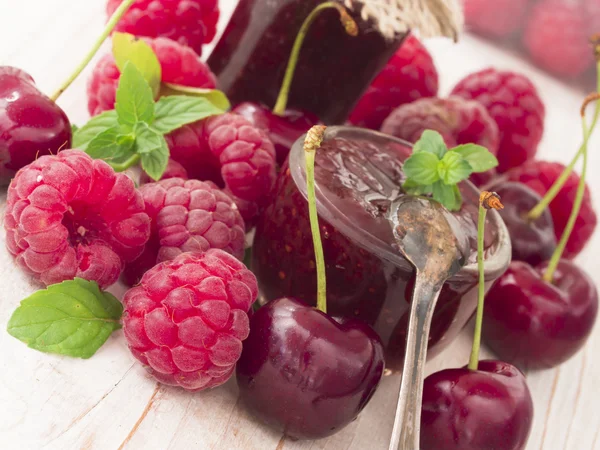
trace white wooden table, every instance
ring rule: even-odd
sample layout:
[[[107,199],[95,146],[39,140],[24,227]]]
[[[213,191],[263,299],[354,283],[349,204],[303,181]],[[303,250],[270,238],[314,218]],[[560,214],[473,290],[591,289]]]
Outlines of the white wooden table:
[[[399,381],[398,377],[387,377],[368,406],[357,420],[335,436],[315,442],[290,442],[252,419],[239,404],[235,379],[218,389],[194,394],[156,384],[130,355],[121,332],[116,332],[94,357],[87,361],[43,354],[32,350],[6,333],[6,323],[19,301],[34,290],[4,250],[4,232],[0,234],[0,450],[73,449],[198,449],[230,450],[387,449]],[[100,32],[104,22],[104,0],[0,0],[0,64],[15,65],[29,72],[44,92],[51,93],[76,65]],[[595,359],[600,343],[600,329],[598,325],[587,346],[572,359],[558,369],[526,374],[535,404],[535,418],[528,450],[600,450],[600,389],[600,359]],[[540,153],[544,159],[567,162],[580,142],[578,111],[582,96],[523,62],[473,38],[465,37],[459,46],[445,40],[428,41],[441,74],[442,83],[441,94],[446,94],[464,74],[491,65],[523,71],[535,80],[547,105],[546,130]],[[464,365],[468,360],[472,327],[468,327],[448,350],[428,364],[428,372]],[[58,101],[74,122],[80,124],[87,120],[85,88],[89,68]],[[600,178],[595,175],[600,166],[600,140],[597,136],[590,148],[590,184],[595,195],[596,209],[600,211]],[[593,258],[600,252],[600,232],[577,260],[596,280],[600,280],[600,267]],[[222,0],[221,28],[237,0]],[[117,286],[113,291],[118,295],[124,290]],[[483,357],[492,356],[484,348]]]

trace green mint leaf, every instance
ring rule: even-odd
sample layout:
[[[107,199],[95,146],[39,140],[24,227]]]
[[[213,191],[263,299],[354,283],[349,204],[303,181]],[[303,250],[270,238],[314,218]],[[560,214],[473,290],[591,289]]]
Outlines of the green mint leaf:
[[[7,328],[8,333],[27,344],[31,348],[44,352],[83,358],[89,358],[101,347],[113,331],[121,328],[119,321],[123,311],[122,305],[112,294],[101,291],[96,283],[78,278],[49,286],[45,289],[38,291],[22,301],[9,320]]]
[[[454,152],[447,152],[437,166],[440,179],[447,185],[453,185],[468,178],[472,174],[472,169],[468,162],[462,158],[461,154]]]
[[[423,185],[429,185],[439,180],[440,178],[437,168],[439,160],[435,154],[423,151],[423,152],[414,153],[404,162],[403,169],[405,176],[413,182]]]
[[[468,162],[474,172],[484,172],[499,165],[498,164],[498,160],[487,148],[474,144],[464,144],[451,149],[451,151],[460,154],[464,160]]]
[[[402,187],[405,192],[412,195],[423,195],[432,193],[432,185],[422,185],[417,183],[410,179],[408,179],[403,183]]]
[[[462,197],[459,190],[457,185],[450,186],[443,183],[441,180],[433,184],[432,188],[433,198],[437,201],[443,205],[450,211],[458,211],[462,204]]]
[[[142,122],[149,124],[152,122],[154,115],[154,102],[152,92],[149,85],[135,65],[130,62],[126,62],[120,78],[118,87],[116,93],[116,102],[115,107],[118,117],[118,121],[123,127],[125,131],[130,131],[137,123]]]
[[[152,128],[164,134],[168,133],[185,125],[205,118],[212,115],[222,114],[224,111],[213,104],[205,98],[199,97],[190,97],[181,95],[173,96],[161,97],[155,105],[155,113]]]
[[[425,130],[422,134],[419,140],[414,144],[413,149],[413,154],[415,153],[424,152],[431,153],[437,156],[438,159],[442,159],[447,151],[447,147],[440,133],[436,131],[430,130]]]
[[[206,99],[218,108],[224,111],[229,110],[231,106],[229,101],[224,92],[216,89],[207,89],[191,87],[169,83],[163,83],[161,89],[161,96],[183,95],[202,98]]]
[[[79,130],[79,126],[78,126],[75,124],[71,124],[71,130],[72,134],[74,134]]]
[[[151,88],[154,98],[158,97],[162,75],[161,66],[152,48],[143,40],[130,34],[126,33],[115,32],[112,37],[112,52],[117,66],[122,73],[124,71],[126,63],[130,62],[135,66]]]
[[[169,158],[169,151],[167,143],[163,135],[159,132],[151,128],[146,123],[140,123],[135,127],[136,139],[135,150],[141,157],[142,168],[150,177],[156,181],[161,178],[167,166]]]
[[[134,138],[130,135],[122,135],[120,127],[117,126],[106,130],[97,135],[87,146],[86,153],[95,159],[112,160],[119,159],[126,155],[130,154],[134,144]]]
[[[97,135],[106,130],[113,127],[118,126],[117,112],[114,109],[109,111],[106,111],[92,118],[74,133],[73,138],[72,147],[77,149],[86,150],[89,144]]]

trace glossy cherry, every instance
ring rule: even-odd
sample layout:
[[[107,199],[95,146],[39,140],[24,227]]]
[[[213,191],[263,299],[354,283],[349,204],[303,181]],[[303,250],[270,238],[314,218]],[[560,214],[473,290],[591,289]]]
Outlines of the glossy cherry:
[[[0,66],[0,185],[8,184],[16,171],[35,160],[39,156],[56,153],[60,150],[70,148],[72,136],[70,122],[63,110],[53,101],[37,89],[32,77],[20,69],[8,66]]]
[[[512,247],[512,259],[518,261],[524,261],[532,265],[536,265],[549,259],[556,248],[556,240],[551,213],[549,209],[545,209],[541,216],[534,220],[528,219],[527,214],[541,201],[541,197],[534,191],[524,184],[515,182],[507,182],[494,187],[494,191],[498,193],[502,199],[505,207],[499,212],[505,223],[510,235]]]
[[[533,420],[533,402],[523,374],[515,367],[505,362],[489,360],[479,361],[478,370],[470,370],[466,368],[449,369],[434,373],[424,380],[421,423],[421,450],[520,450],[525,448]]]
[[[559,263],[553,277],[553,284],[541,279],[547,267],[546,263],[533,267],[526,263],[515,261],[511,263],[507,271],[496,283],[487,295],[484,316],[483,334],[484,342],[500,357],[522,368],[545,368],[554,367],[570,358],[584,345],[591,332],[596,319],[598,308],[598,294],[593,280],[573,263],[563,259]]]
[[[273,113],[270,109],[263,105],[249,102],[244,102],[233,108],[232,112],[242,115],[244,117],[257,127],[266,132],[275,146],[276,151],[277,163],[281,166],[285,160],[293,143],[312,126],[319,123],[318,117],[310,112],[297,110],[287,109],[280,115]]]
[[[356,418],[372,396],[382,376],[384,368],[384,355],[381,341],[372,329],[359,320],[337,321],[322,312],[295,299],[279,298],[260,308],[250,320],[250,335],[243,344],[243,350],[236,369],[241,398],[258,418],[291,437],[302,439],[317,439],[333,434]]]

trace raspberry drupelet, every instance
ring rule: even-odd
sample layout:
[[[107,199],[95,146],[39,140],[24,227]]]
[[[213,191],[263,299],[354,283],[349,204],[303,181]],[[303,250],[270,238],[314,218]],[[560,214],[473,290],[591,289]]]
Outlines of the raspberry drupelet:
[[[129,290],[124,297],[123,329],[128,345],[134,357],[144,364],[152,375],[160,382],[193,391],[210,388],[223,384],[231,377],[242,350],[242,342],[249,334],[248,312],[258,293],[256,278],[240,261],[222,250],[212,249],[204,253],[184,253],[173,260],[159,264],[145,274],[139,285]]]
[[[494,38],[505,38],[510,36],[522,28],[523,22],[526,19],[530,1],[526,0],[497,0],[493,1],[485,0],[463,0],[466,25],[468,29],[482,35]]]
[[[163,82],[181,85],[189,87],[211,89],[216,87],[216,78],[207,65],[201,61],[199,57],[192,49],[167,38],[159,38],[153,39],[147,38],[143,39],[152,49],[156,55],[161,66]],[[98,62],[93,71],[87,87],[88,105],[88,111],[93,116],[108,110],[114,109],[116,92],[120,76],[120,72],[112,54],[106,54]]]
[[[105,161],[95,160],[80,150],[65,150],[54,156],[47,155],[41,157],[18,172],[9,187],[4,222],[8,250],[16,259],[17,264],[35,279],[47,285],[78,277],[98,282],[102,289],[112,284],[118,279],[124,263],[133,260],[141,254],[150,235],[150,219],[144,211],[144,203],[141,195],[135,188],[133,181],[126,174],[116,173]]]
[[[219,15],[218,0],[136,0],[117,24],[115,30],[129,33],[137,36],[158,37],[166,37],[192,48],[200,56],[202,51],[202,45],[211,42],[215,36]],[[109,18],[124,0],[109,0],[106,7]]]
[[[451,94],[471,100],[475,100],[482,104],[497,123],[500,135],[500,142],[497,155],[499,162],[498,171],[503,172],[520,165],[535,156],[538,145],[542,137],[544,128],[545,108],[536,88],[530,80],[523,75],[507,71],[499,71],[493,68],[490,68],[468,75],[455,86]]]

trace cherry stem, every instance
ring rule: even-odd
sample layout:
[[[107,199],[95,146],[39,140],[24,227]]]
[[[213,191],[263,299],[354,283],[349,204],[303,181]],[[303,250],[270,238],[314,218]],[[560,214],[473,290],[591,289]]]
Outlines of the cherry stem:
[[[356,23],[345,8],[341,4],[330,1],[318,5],[308,16],[303,23],[294,42],[286,70],[284,77],[276,103],[272,111],[275,114],[280,116],[284,113],[286,108],[290,90],[302,45],[310,27],[322,10],[326,9],[335,8],[339,12],[341,22],[346,32],[351,36],[357,36],[358,32],[358,27]]]
[[[105,28],[100,36],[94,44],[90,51],[76,68],[74,72],[69,77],[50,98],[55,102],[80,74],[89,63],[97,52],[103,43],[113,30],[118,22],[124,14],[134,2],[136,0],[124,0],[115,11],[107,23]]]
[[[478,303],[476,316],[474,336],[472,349],[468,366],[470,370],[478,370],[479,353],[481,342],[481,334],[483,315],[485,292],[484,257],[484,248],[485,226],[487,211],[489,209],[503,209],[499,195],[493,192],[483,191],[480,196],[480,200],[478,220],[477,251],[477,257],[479,277],[478,288]]]
[[[307,191],[309,215],[315,255],[317,278],[317,308],[325,313],[327,312],[326,289],[326,279],[324,255],[319,225],[316,201],[314,168],[316,151],[322,143],[326,127],[321,125],[317,125],[308,130],[304,143],[306,172]]]

